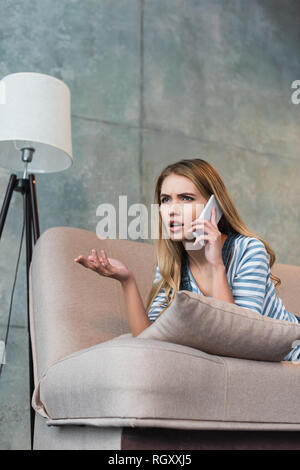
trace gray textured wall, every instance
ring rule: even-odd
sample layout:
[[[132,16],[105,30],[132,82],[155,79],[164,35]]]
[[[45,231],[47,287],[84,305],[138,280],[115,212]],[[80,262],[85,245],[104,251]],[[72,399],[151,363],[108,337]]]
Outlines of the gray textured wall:
[[[164,166],[182,158],[200,157],[208,160],[221,174],[246,224],[269,242],[276,252],[278,262],[300,265],[300,248],[298,242],[300,187],[300,129],[299,122],[300,106],[291,103],[291,82],[300,78],[299,58],[300,42],[300,6],[298,0],[228,0],[26,0],[0,0],[1,17],[5,19],[0,26],[0,78],[14,72],[37,72],[52,75],[64,81],[71,89],[74,164],[70,170],[58,174],[36,175],[41,232],[52,226],[68,225],[95,231],[98,220],[96,209],[100,203],[107,202],[118,205],[119,195],[128,195],[128,204],[138,202],[153,203],[154,180]],[[26,310],[25,249],[24,245],[16,287],[6,364],[0,382],[0,448],[24,449],[29,447]],[[22,224],[22,197],[15,192],[0,244],[0,303],[0,331],[2,340],[8,311]],[[0,168],[0,201],[4,196],[10,172]]]

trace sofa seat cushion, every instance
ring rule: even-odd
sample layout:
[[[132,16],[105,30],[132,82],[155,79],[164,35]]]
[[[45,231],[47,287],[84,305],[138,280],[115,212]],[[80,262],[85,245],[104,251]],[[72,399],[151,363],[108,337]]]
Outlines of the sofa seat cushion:
[[[274,425],[281,423],[295,425],[300,429],[300,410],[298,405],[300,398],[300,366],[285,362],[275,363],[214,356],[192,348],[162,341],[137,338],[128,333],[97,345],[74,353],[52,364],[43,374],[34,392],[32,403],[35,410],[48,419],[48,424],[83,424],[103,426],[124,423],[131,423],[134,418],[136,426],[139,422],[164,423],[166,427],[203,429],[203,423],[219,423],[226,422],[247,423],[268,423]]]

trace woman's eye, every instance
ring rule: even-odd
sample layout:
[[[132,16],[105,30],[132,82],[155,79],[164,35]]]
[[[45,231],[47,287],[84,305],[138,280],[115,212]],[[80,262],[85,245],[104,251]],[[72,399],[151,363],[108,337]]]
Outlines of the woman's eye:
[[[164,196],[166,197],[162,197],[161,199],[161,203],[162,203],[166,200],[164,199],[168,199],[168,197]],[[182,196],[182,198],[188,198],[189,200],[193,200],[193,198],[189,196]]]

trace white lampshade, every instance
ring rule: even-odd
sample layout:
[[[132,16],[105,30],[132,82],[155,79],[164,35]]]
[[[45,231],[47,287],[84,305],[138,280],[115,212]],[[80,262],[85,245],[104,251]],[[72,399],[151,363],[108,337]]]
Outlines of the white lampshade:
[[[0,82],[0,166],[18,171],[23,171],[25,167],[20,149],[25,146],[32,146],[35,150],[31,163],[28,163],[28,173],[42,173],[62,171],[72,166],[71,115],[70,90],[66,84],[57,78],[45,74],[25,72],[26,73],[16,73],[5,76]]]

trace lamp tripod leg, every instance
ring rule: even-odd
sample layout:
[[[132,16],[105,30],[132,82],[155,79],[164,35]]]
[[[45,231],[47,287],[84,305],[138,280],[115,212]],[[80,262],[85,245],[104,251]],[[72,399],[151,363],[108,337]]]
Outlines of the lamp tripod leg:
[[[33,449],[34,418],[34,414],[31,402],[34,387],[33,372],[32,355],[31,336],[30,332],[29,305],[29,272],[32,255],[32,233],[31,196],[29,190],[29,182],[26,178],[25,183],[25,222],[26,244],[26,258],[27,290],[27,319],[28,337],[29,359],[29,381],[30,413],[30,419],[31,441],[31,449]]]
[[[28,181],[26,179],[25,204],[26,236],[26,243],[27,285],[27,315],[28,333],[29,355],[29,378],[30,412],[31,434],[31,449],[33,449],[34,423],[35,415],[31,402],[34,389],[34,379],[33,364],[32,347],[30,327],[30,301],[29,296],[30,284],[30,268],[32,256],[32,234],[35,244],[40,235],[39,221],[38,212],[36,192],[35,179],[34,175],[30,173]]]
[[[35,177],[32,173],[29,176],[29,188],[31,204],[32,224],[33,230],[34,244],[35,244],[40,235],[38,209],[36,191],[36,184]]]
[[[0,216],[0,240],[1,238],[2,232],[4,227],[7,214],[9,207],[9,206],[14,189],[16,185],[17,177],[15,174],[11,174],[10,177],[6,191],[1,211]]]

